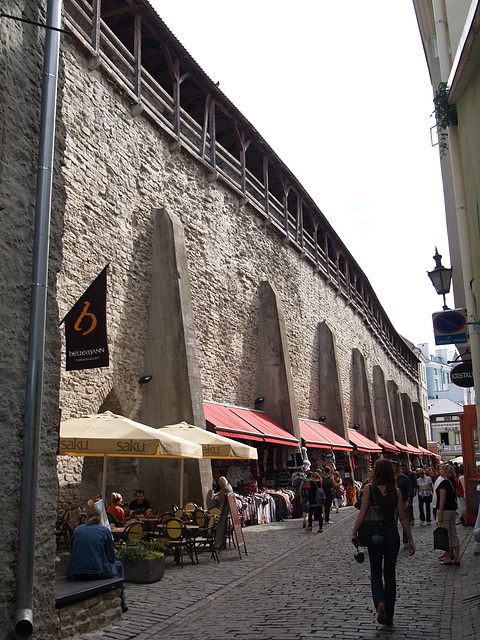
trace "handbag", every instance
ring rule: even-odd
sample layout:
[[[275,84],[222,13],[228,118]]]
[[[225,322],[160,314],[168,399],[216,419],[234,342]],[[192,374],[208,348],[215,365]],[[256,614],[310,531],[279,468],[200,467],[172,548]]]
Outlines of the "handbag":
[[[449,549],[449,539],[448,530],[443,527],[443,522],[433,531],[434,541],[434,548],[439,550],[448,551]]]
[[[376,503],[374,486],[369,483],[370,504],[365,518],[358,531],[358,541],[361,546],[367,546],[370,544],[379,544],[384,542],[383,529],[383,515],[381,507]]]

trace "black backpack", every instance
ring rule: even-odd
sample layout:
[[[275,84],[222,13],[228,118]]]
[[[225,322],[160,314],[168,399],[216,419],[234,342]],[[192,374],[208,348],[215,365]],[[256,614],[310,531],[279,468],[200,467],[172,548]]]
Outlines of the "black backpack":
[[[320,506],[324,506],[325,502],[325,492],[322,486],[318,485],[317,486],[315,500],[316,504]]]

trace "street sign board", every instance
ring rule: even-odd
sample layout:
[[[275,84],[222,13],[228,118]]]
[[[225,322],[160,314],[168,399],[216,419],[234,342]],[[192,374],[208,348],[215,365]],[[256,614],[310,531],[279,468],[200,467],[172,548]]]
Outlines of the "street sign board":
[[[436,345],[459,344],[464,344],[468,342],[466,323],[466,313],[464,309],[457,309],[437,312],[432,315]]]
[[[474,387],[473,370],[471,362],[462,362],[453,368],[450,373],[451,381],[457,386],[464,388]]]

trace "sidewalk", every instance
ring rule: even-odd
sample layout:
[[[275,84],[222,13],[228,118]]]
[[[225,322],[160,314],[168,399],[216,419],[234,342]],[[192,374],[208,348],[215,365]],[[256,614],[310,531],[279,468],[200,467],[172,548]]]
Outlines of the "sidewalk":
[[[323,534],[305,531],[299,519],[243,528],[248,556],[243,551],[241,560],[233,547],[222,550],[219,565],[206,553],[200,554],[200,565],[191,565],[188,558],[183,569],[174,564],[172,557],[168,557],[165,575],[160,582],[149,585],[126,584],[126,596],[129,610],[120,623],[103,631],[79,636],[82,640],[276,640],[316,638],[351,640],[443,640],[480,638],[480,556],[473,556],[478,546],[473,540],[473,527],[457,527],[461,544],[462,563],[460,567],[442,566],[437,559],[439,552],[433,549],[433,525],[412,528],[418,552],[411,558],[402,548],[397,565],[397,606],[393,627],[382,627],[377,622],[370,593],[368,557],[362,565],[353,560],[354,550],[349,536],[358,511],[348,506],[332,516],[332,524],[324,525]]]

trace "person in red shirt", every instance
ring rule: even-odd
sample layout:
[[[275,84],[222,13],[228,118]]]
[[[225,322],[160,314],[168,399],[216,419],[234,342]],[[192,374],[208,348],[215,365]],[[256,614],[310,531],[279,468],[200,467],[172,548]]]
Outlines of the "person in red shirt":
[[[112,495],[112,505],[107,508],[107,512],[113,515],[118,523],[118,524],[123,525],[125,522],[125,513],[121,505],[123,501],[121,494],[113,492]]]

